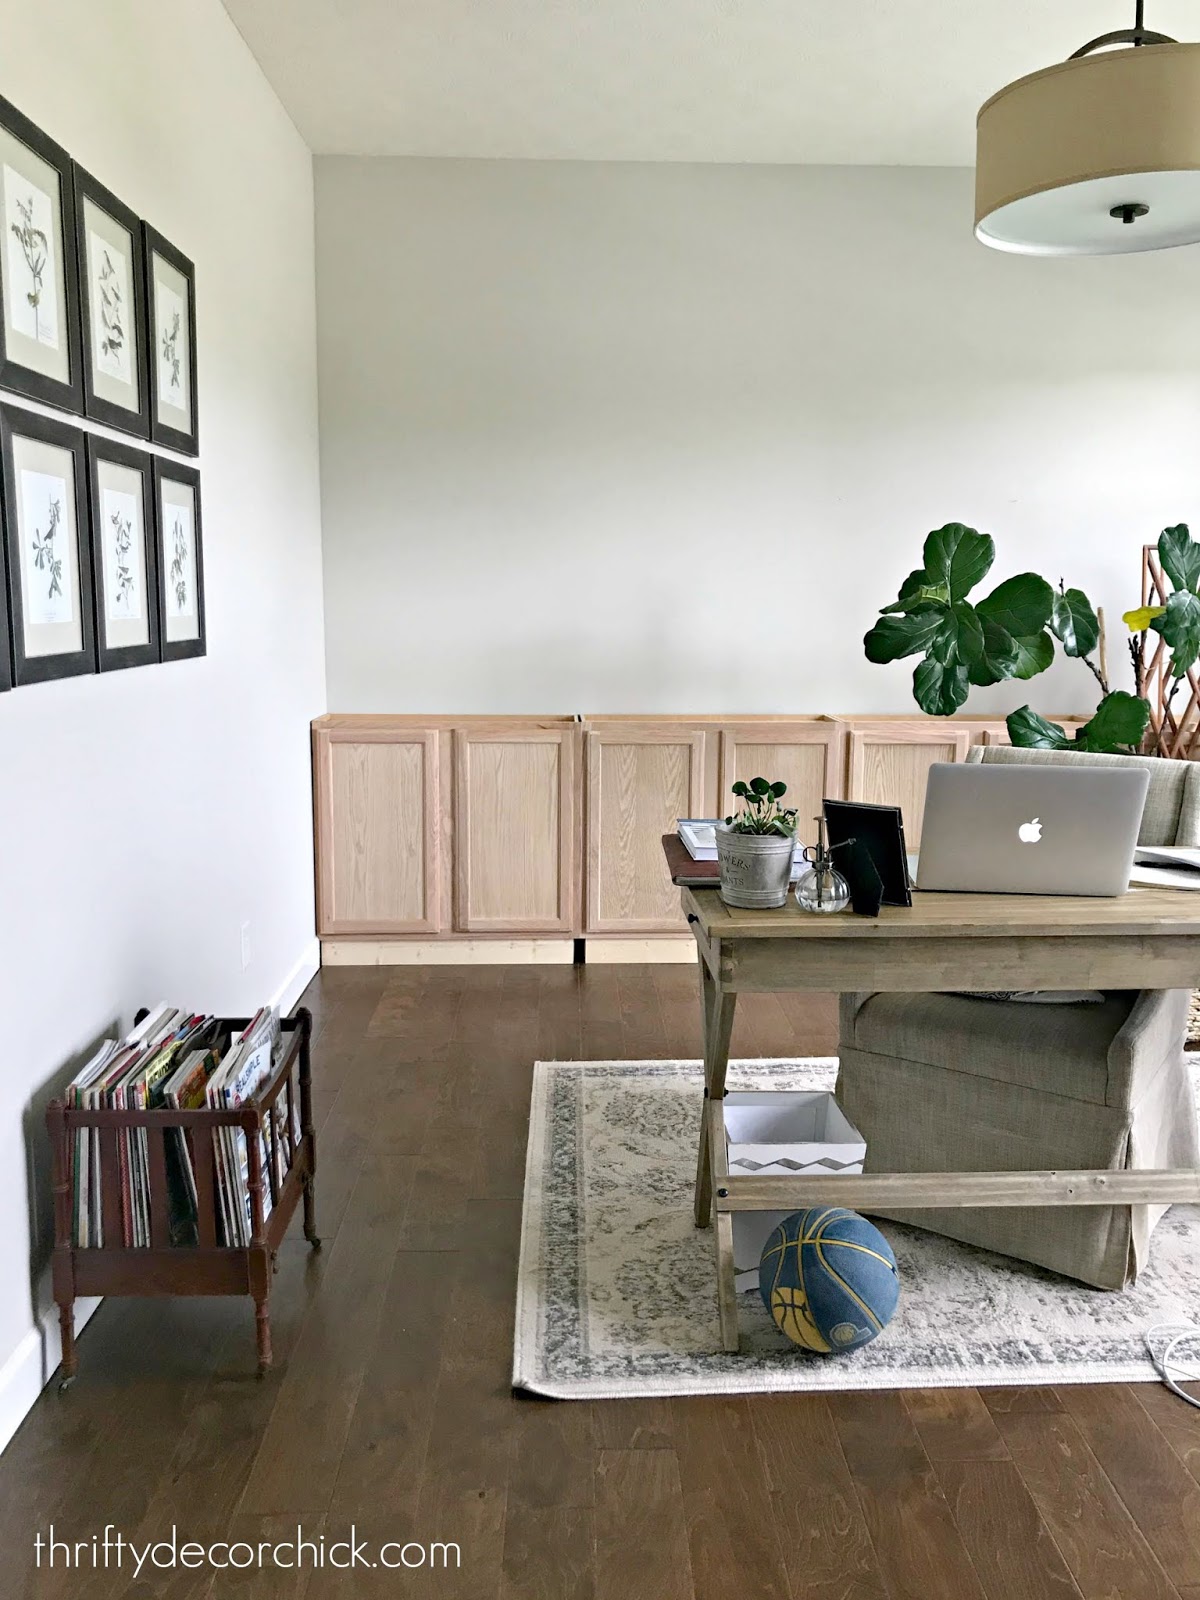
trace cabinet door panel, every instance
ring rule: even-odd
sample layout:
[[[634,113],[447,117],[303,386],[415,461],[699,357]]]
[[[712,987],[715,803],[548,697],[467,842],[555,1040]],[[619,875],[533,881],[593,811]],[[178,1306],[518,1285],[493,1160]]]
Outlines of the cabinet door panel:
[[[734,803],[731,789],[734,782],[761,776],[773,782],[782,780],[788,787],[783,803],[798,810],[798,837],[805,843],[816,842],[815,818],[821,814],[823,798],[840,798],[843,788],[840,757],[843,732],[836,724],[802,724],[777,724],[766,727],[728,727],[721,730],[718,813],[728,815]]]
[[[640,725],[625,730],[609,729],[587,735],[587,930],[592,933],[684,932],[677,893],[667,873],[661,843],[663,833],[674,831],[677,818],[702,814],[705,734],[694,730]]]
[[[963,761],[971,744],[971,728],[940,723],[927,728],[921,725],[864,727],[852,728],[849,736],[848,799],[901,807],[906,843],[911,851],[919,848],[928,772],[933,763]]]
[[[497,732],[458,731],[455,736],[455,927],[469,932],[574,932],[575,923],[575,731],[570,729]]]
[[[431,730],[360,731],[318,730],[314,741],[318,836],[318,930],[322,937],[349,934],[430,933],[440,929],[438,734]]]

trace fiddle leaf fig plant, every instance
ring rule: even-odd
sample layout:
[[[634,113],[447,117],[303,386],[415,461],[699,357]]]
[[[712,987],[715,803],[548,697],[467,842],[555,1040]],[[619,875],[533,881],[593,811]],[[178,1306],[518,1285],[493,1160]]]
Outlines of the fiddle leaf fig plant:
[[[951,716],[966,702],[971,687],[1038,676],[1053,663],[1056,640],[1066,656],[1084,662],[1104,694],[1095,716],[1072,736],[1025,705],[1006,719],[1014,746],[1100,752],[1127,752],[1139,748],[1149,721],[1149,704],[1139,696],[1110,691],[1103,656],[1101,619],[1084,593],[1059,581],[1057,591],[1039,575],[1027,572],[1007,579],[979,601],[968,600],[969,591],[989,573],[995,558],[994,540],[958,522],[930,533],[923,548],[923,567],[911,573],[864,639],[866,658],[880,664],[920,654],[913,678],[914,697],[924,713]],[[1178,587],[1165,608],[1147,608],[1141,627],[1155,627],[1184,657],[1180,675],[1200,657],[1200,546],[1191,541],[1186,528],[1167,530],[1159,546],[1164,568]],[[1142,613],[1129,613],[1125,619],[1132,629]]]
[[[932,715],[952,715],[965,703],[971,685],[988,685],[1015,676],[1033,676],[1053,659],[1053,643],[1045,631],[1055,611],[1055,594],[1047,581],[1029,572],[1004,581],[993,592],[973,605],[966,596],[990,571],[996,555],[992,538],[956,522],[928,534],[923,551],[924,565],[905,580],[896,601],[883,608],[881,618],[863,639],[867,659],[880,664],[916,654],[923,655],[914,672],[914,695],[922,710]]]
[[[1187,525],[1180,524],[1163,530],[1158,541],[1159,560],[1164,573],[1175,587],[1164,605],[1144,606],[1124,614],[1123,619],[1132,632],[1139,634],[1150,628],[1161,636],[1170,652],[1168,675],[1176,686],[1200,657],[1200,546],[1191,536]],[[1139,664],[1135,651],[1135,667]]]
[[[778,804],[787,791],[787,784],[781,781],[769,782],[760,776],[747,782],[739,780],[732,785],[732,793],[744,803],[738,814],[725,818],[726,825],[733,833],[795,837],[797,823],[796,810],[782,807]]]

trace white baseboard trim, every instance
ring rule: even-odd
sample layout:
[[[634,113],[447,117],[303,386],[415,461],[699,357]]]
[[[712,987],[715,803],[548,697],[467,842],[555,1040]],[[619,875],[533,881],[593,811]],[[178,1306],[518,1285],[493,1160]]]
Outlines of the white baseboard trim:
[[[643,938],[593,938],[586,941],[586,963],[590,965],[609,964],[695,964],[697,947],[691,935],[684,937]]]
[[[278,1007],[281,1015],[286,1016],[296,1004],[304,990],[319,970],[322,962],[321,942],[314,936],[308,943],[283,983],[269,1002]]]
[[[526,939],[389,940],[327,940],[320,944],[323,965],[415,965],[572,964],[574,942],[570,939]]]
[[[38,1323],[25,1334],[0,1371],[0,1452],[5,1448],[59,1366],[61,1359],[61,1342],[57,1306],[52,1305],[40,1314]],[[76,1334],[80,1332],[102,1302],[97,1298],[77,1299],[74,1310]]]

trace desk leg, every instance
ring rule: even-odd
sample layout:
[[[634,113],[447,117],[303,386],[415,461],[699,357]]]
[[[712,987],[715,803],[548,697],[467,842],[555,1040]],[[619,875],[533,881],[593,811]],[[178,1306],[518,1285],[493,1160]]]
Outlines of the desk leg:
[[[705,1077],[705,1098],[702,1110],[695,1193],[695,1222],[697,1227],[707,1227],[711,1219],[712,1197],[710,1154],[709,1100],[724,1097],[730,1042],[737,994],[725,991],[714,981],[702,955],[699,962]]]
[[[737,1354],[740,1349],[732,1213],[720,1212],[716,1214],[715,1245],[719,1318],[722,1347],[725,1352]]]

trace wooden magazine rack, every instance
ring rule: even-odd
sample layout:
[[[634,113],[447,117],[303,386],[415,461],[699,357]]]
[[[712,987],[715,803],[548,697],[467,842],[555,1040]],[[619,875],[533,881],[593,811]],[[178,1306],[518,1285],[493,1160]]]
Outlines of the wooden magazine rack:
[[[304,1007],[282,1022],[284,1052],[263,1089],[238,1109],[155,1110],[79,1109],[54,1099],[46,1111],[52,1149],[55,1219],[53,1286],[62,1328],[62,1389],[71,1383],[78,1369],[72,1306],[78,1296],[244,1294],[255,1301],[258,1373],[262,1377],[272,1364],[269,1301],[275,1257],[299,1201],[303,1198],[304,1236],[315,1250],[321,1245],[315,1231],[315,1145],[311,1101],[311,1012]],[[251,1233],[249,1246],[233,1247],[220,1244],[214,1136],[225,1128],[241,1129],[246,1136]],[[132,1248],[117,1242],[123,1239],[118,1142],[122,1132],[146,1129],[150,1246]],[[105,1244],[83,1248],[75,1244],[73,1205],[76,1132],[96,1129],[99,1138],[101,1214]],[[179,1128],[190,1134],[196,1187],[196,1245],[171,1244],[166,1140]],[[250,1019],[225,1019],[221,1027],[239,1033]],[[282,1096],[284,1115],[274,1114]],[[265,1142],[270,1159],[264,1164],[262,1150]],[[270,1193],[269,1215],[263,1199]]]

